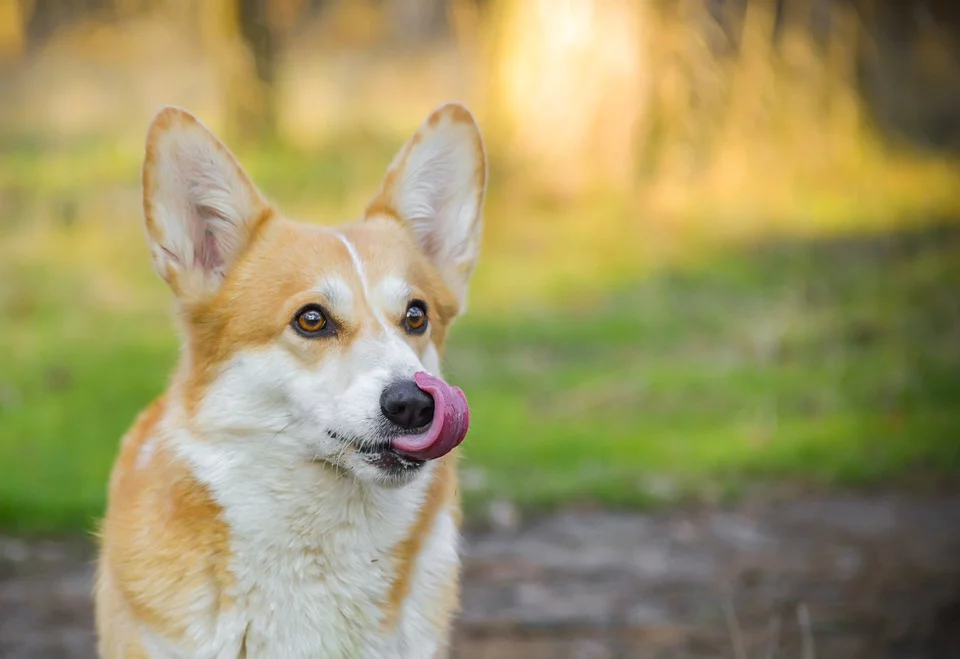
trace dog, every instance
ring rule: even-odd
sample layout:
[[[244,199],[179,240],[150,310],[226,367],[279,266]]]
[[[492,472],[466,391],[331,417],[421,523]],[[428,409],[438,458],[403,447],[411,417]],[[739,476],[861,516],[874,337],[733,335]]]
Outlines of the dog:
[[[166,392],[143,411],[123,440],[110,477],[107,508],[102,524],[94,598],[99,655],[104,659],[440,658],[449,655],[449,636],[460,598],[458,544],[461,519],[456,461],[470,421],[464,392],[441,379],[440,360],[451,323],[466,310],[468,285],[479,255],[487,168],[483,139],[472,115],[462,104],[448,103],[434,110],[390,163],[385,178],[359,220],[334,227],[290,221],[268,202],[227,147],[194,116],[176,107],[164,107],[149,125],[142,174],[145,229],[153,266],[173,291],[183,340],[180,358]]]

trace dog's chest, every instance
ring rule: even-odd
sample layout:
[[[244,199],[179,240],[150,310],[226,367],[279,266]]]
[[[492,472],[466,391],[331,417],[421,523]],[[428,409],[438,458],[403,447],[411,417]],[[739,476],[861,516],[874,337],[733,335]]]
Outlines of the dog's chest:
[[[222,609],[213,638],[226,639],[242,628],[243,638],[237,656],[247,659],[304,659],[317,657],[363,659],[433,659],[445,639],[436,622],[450,612],[436,610],[451,582],[458,577],[457,530],[448,511],[441,512],[421,540],[421,547],[406,576],[400,574],[395,548],[402,536],[392,524],[348,526],[325,535],[322,546],[305,544],[277,529],[235,541],[232,571],[236,580],[234,600]],[[398,599],[397,581],[408,581]]]
[[[208,480],[229,530],[229,571],[233,578],[213,617],[200,622],[192,635],[207,651],[193,656],[253,659],[388,659],[434,659],[443,642],[453,603],[444,597],[458,577],[458,535],[451,502],[423,520],[422,514],[431,475],[398,490],[363,489],[351,479],[341,479],[308,469],[284,469],[273,472],[270,460],[260,460],[256,469],[238,466]],[[404,552],[411,543],[416,551]]]
[[[276,547],[258,557],[243,551],[239,552],[235,568],[238,592],[236,613],[244,619],[244,645],[247,658],[300,657],[371,657],[388,656],[392,638],[382,631],[383,614],[381,609],[391,577],[383,564],[387,559],[370,548],[355,545],[351,554],[334,556],[300,548],[279,551]]]

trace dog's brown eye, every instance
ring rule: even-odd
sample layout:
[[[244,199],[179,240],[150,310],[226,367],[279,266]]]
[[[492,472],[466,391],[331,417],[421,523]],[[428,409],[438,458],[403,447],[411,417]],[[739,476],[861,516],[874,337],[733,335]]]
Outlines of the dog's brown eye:
[[[294,320],[294,326],[302,335],[309,336],[315,336],[321,332],[327,327],[328,323],[327,319],[322,310],[315,306],[308,306],[298,312]]]
[[[404,326],[408,332],[416,334],[422,333],[426,329],[427,321],[427,313],[424,303],[418,301],[414,301],[408,306],[404,321]]]

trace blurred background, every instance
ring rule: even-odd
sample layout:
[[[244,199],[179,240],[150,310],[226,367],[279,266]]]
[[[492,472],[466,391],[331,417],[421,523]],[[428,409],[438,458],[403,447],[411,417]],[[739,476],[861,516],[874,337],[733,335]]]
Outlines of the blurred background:
[[[178,352],[168,291],[151,270],[141,227],[139,169],[146,126],[160,105],[176,103],[192,111],[226,140],[263,189],[289,217],[327,223],[358,217],[394,153],[435,105],[454,98],[471,106],[487,139],[491,172],[482,260],[474,279],[470,313],[457,324],[447,351],[445,374],[468,393],[476,420],[465,448],[463,483],[469,530],[464,616],[455,657],[955,657],[960,655],[960,194],[960,4],[940,0],[0,0],[0,657],[92,657],[88,630],[89,536],[102,510],[107,476],[119,438],[139,410],[163,389]]]

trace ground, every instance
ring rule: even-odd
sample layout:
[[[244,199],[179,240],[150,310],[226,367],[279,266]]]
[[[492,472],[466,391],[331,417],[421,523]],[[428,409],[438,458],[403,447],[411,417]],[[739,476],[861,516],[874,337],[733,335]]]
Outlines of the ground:
[[[453,658],[610,659],[709,659],[727,657],[734,659],[952,659],[960,652],[960,495],[946,493],[933,499],[889,494],[876,496],[806,496],[781,501],[716,508],[699,507],[649,514],[567,510],[523,523],[508,509],[495,510],[492,526],[467,532],[464,598]],[[8,537],[0,540],[0,655],[9,659],[84,659],[93,657],[90,601],[93,549],[83,541],[25,540]]]

